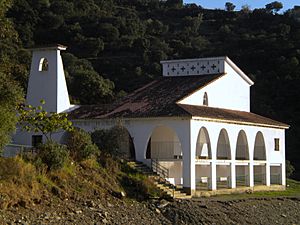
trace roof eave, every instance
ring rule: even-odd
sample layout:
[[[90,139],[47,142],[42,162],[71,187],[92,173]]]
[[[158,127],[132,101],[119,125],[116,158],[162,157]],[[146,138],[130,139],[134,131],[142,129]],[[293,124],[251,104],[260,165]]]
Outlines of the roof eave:
[[[192,116],[192,120],[193,119],[205,121],[215,122],[219,122],[233,124],[245,125],[252,126],[256,126],[272,128],[283,129],[289,129],[290,127],[290,126],[286,124],[284,125],[275,125],[260,123],[249,122],[233,120],[220,119],[216,118],[212,118],[197,116]]]
[[[230,58],[226,56],[225,59],[225,60],[240,76],[251,86],[255,83],[239,68],[233,61],[229,59]]]

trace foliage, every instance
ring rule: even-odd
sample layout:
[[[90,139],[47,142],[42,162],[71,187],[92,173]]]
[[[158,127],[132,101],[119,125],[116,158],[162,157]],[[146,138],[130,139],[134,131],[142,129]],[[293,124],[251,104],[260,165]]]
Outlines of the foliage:
[[[297,172],[300,168],[299,142],[300,126],[300,110],[297,102],[300,97],[299,87],[300,83],[300,42],[300,11],[298,6],[281,14],[277,13],[282,4],[278,2],[271,2],[264,8],[250,10],[250,6],[244,5],[240,11],[231,11],[233,5],[226,10],[208,10],[194,4],[183,4],[182,0],[174,0],[162,1],[158,0],[88,1],[63,0],[41,1],[15,0],[4,21],[7,26],[0,25],[0,29],[9,27],[6,40],[0,42],[0,51],[5,52],[18,66],[11,66],[12,76],[23,84],[26,79],[25,73],[28,54],[21,48],[44,44],[61,43],[69,46],[68,53],[64,55],[64,63],[68,75],[67,80],[71,98],[82,104],[89,104],[108,103],[118,97],[122,93],[128,93],[157,77],[161,75],[160,59],[170,59],[204,57],[227,55],[256,82],[251,91],[252,96],[251,107],[253,112],[263,115],[291,124],[291,128],[287,132],[287,157],[296,167],[296,176],[300,177]],[[17,33],[12,29],[14,25],[21,39],[23,46],[19,46]],[[6,4],[7,0],[0,2]]]
[[[105,152],[117,157],[124,158],[130,158],[131,156],[131,144],[129,139],[129,135],[127,131],[124,127],[118,125],[106,130],[95,130],[91,135],[93,141],[98,147],[100,149]]]
[[[41,99],[41,106],[36,107],[29,105],[22,105],[18,108],[19,118],[19,122],[23,129],[29,132],[34,132],[36,133],[41,132],[45,136],[48,141],[52,141],[52,134],[57,131],[61,129],[68,131],[70,131],[73,129],[72,122],[67,119],[67,113],[59,113],[49,112],[44,111],[42,105],[46,103]]]
[[[266,10],[270,12],[276,13],[283,8],[283,4],[281,2],[275,1],[273,2],[272,2],[266,5]]]
[[[291,164],[289,160],[286,160],[286,177],[289,178],[292,176],[295,170],[294,166]]]
[[[17,105],[21,103],[23,99],[23,95],[22,90],[20,86],[14,79],[22,73],[21,65],[15,60],[19,42],[18,35],[14,29],[11,21],[6,18],[5,14],[12,2],[8,0],[4,0],[0,2],[0,81],[1,79],[0,86],[0,152],[7,143],[9,143],[11,134],[14,132],[17,119],[15,112]]]
[[[26,163],[23,159],[19,157],[14,157],[16,158],[0,158],[0,174],[1,180],[8,180],[13,182],[20,183],[29,181],[35,176],[36,172],[35,167],[31,164],[30,163]]]
[[[70,132],[67,142],[67,146],[70,153],[71,158],[75,160],[76,161],[80,161],[88,159],[99,154],[99,150],[96,145],[92,143],[92,140],[90,134],[80,129],[74,129],[74,130]]]
[[[225,6],[226,11],[234,11],[235,7],[236,7],[233,3],[229,2],[227,2],[226,1]]]
[[[58,144],[58,143],[51,141],[49,141],[44,144],[41,144],[38,148],[38,153],[37,157],[41,159],[43,163],[45,163],[48,167],[49,170],[55,170],[59,169],[63,167],[65,162],[68,160],[68,151],[66,147],[66,146]]]

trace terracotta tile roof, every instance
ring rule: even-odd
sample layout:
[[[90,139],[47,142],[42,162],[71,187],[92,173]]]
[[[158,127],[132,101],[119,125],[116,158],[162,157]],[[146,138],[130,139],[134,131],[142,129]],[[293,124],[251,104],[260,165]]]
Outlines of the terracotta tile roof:
[[[220,108],[216,108],[204,106],[197,106],[181,104],[177,104],[192,116],[204,118],[217,120],[222,121],[234,122],[238,123],[251,124],[256,124],[274,126],[285,127],[289,127],[289,125],[262,116],[249,112],[234,110],[224,109]]]
[[[69,119],[99,119],[122,118],[134,118],[157,117],[198,117],[229,122],[234,122],[244,124],[255,124],[279,127],[288,127],[288,125],[271,119],[247,112],[202,106],[197,106],[178,104],[177,102],[181,99],[224,75],[225,74],[219,74],[215,75],[188,76],[184,77],[162,77],[146,85],[130,94],[114,104],[108,105],[91,105],[81,106],[69,113]]]
[[[225,74],[218,74],[214,75],[191,76],[171,77],[162,77],[156,80],[155,80],[130,94],[112,105],[99,105],[81,106],[70,113],[70,119],[83,119],[87,118],[94,119],[106,118],[127,117],[133,118],[134,117],[148,117],[171,116],[190,116],[187,112],[177,105],[176,102],[186,96]]]

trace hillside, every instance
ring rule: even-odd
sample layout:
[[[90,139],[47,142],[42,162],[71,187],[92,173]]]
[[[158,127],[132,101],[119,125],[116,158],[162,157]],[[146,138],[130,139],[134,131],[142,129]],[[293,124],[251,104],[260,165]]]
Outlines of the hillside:
[[[41,165],[35,165],[20,158],[0,160],[0,187],[5,187],[0,189],[0,224],[122,224],[258,224],[298,224],[300,217],[300,198],[299,194],[300,182],[289,181],[290,186],[286,192],[271,193],[273,192],[225,196],[187,200],[168,200],[160,198],[160,194],[151,184],[149,179],[128,167],[124,161],[116,160],[110,157],[100,158],[96,161],[92,159],[87,159],[80,162],[66,162],[62,168],[48,171],[42,169]]]
[[[28,50],[23,50],[34,46],[55,43],[59,43],[69,46],[68,51],[63,55],[67,77],[68,85],[73,102],[83,104],[108,103],[120,97],[155,78],[161,74],[160,60],[171,59],[227,55],[254,80],[255,84],[252,88],[252,111],[259,114],[290,124],[291,128],[287,131],[286,146],[287,157],[298,170],[294,177],[300,178],[300,155],[297,151],[300,147],[299,137],[300,131],[300,110],[298,102],[300,97],[299,89],[300,85],[300,12],[299,7],[281,14],[276,14],[276,10],[268,9],[258,9],[252,10],[245,8],[240,11],[208,10],[194,4],[183,5],[181,0],[160,1],[156,0],[91,0],[87,1],[63,0],[14,0],[12,5],[6,14],[6,19],[9,18],[19,37],[14,41],[8,38],[1,42],[1,54],[6,55],[14,61],[11,75],[26,89],[28,71],[30,63],[30,54]]]

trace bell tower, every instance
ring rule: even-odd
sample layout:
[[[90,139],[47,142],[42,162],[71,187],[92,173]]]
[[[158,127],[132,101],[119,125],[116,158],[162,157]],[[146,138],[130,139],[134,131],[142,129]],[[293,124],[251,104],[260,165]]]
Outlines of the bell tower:
[[[48,112],[54,112],[59,113],[69,109],[70,105],[69,97],[66,83],[62,60],[60,52],[62,50],[66,50],[67,46],[57,45],[52,46],[36,48],[32,49],[32,60],[30,73],[28,86],[26,100],[27,104],[34,106],[40,106],[40,100],[45,100],[45,105],[42,107]]]

